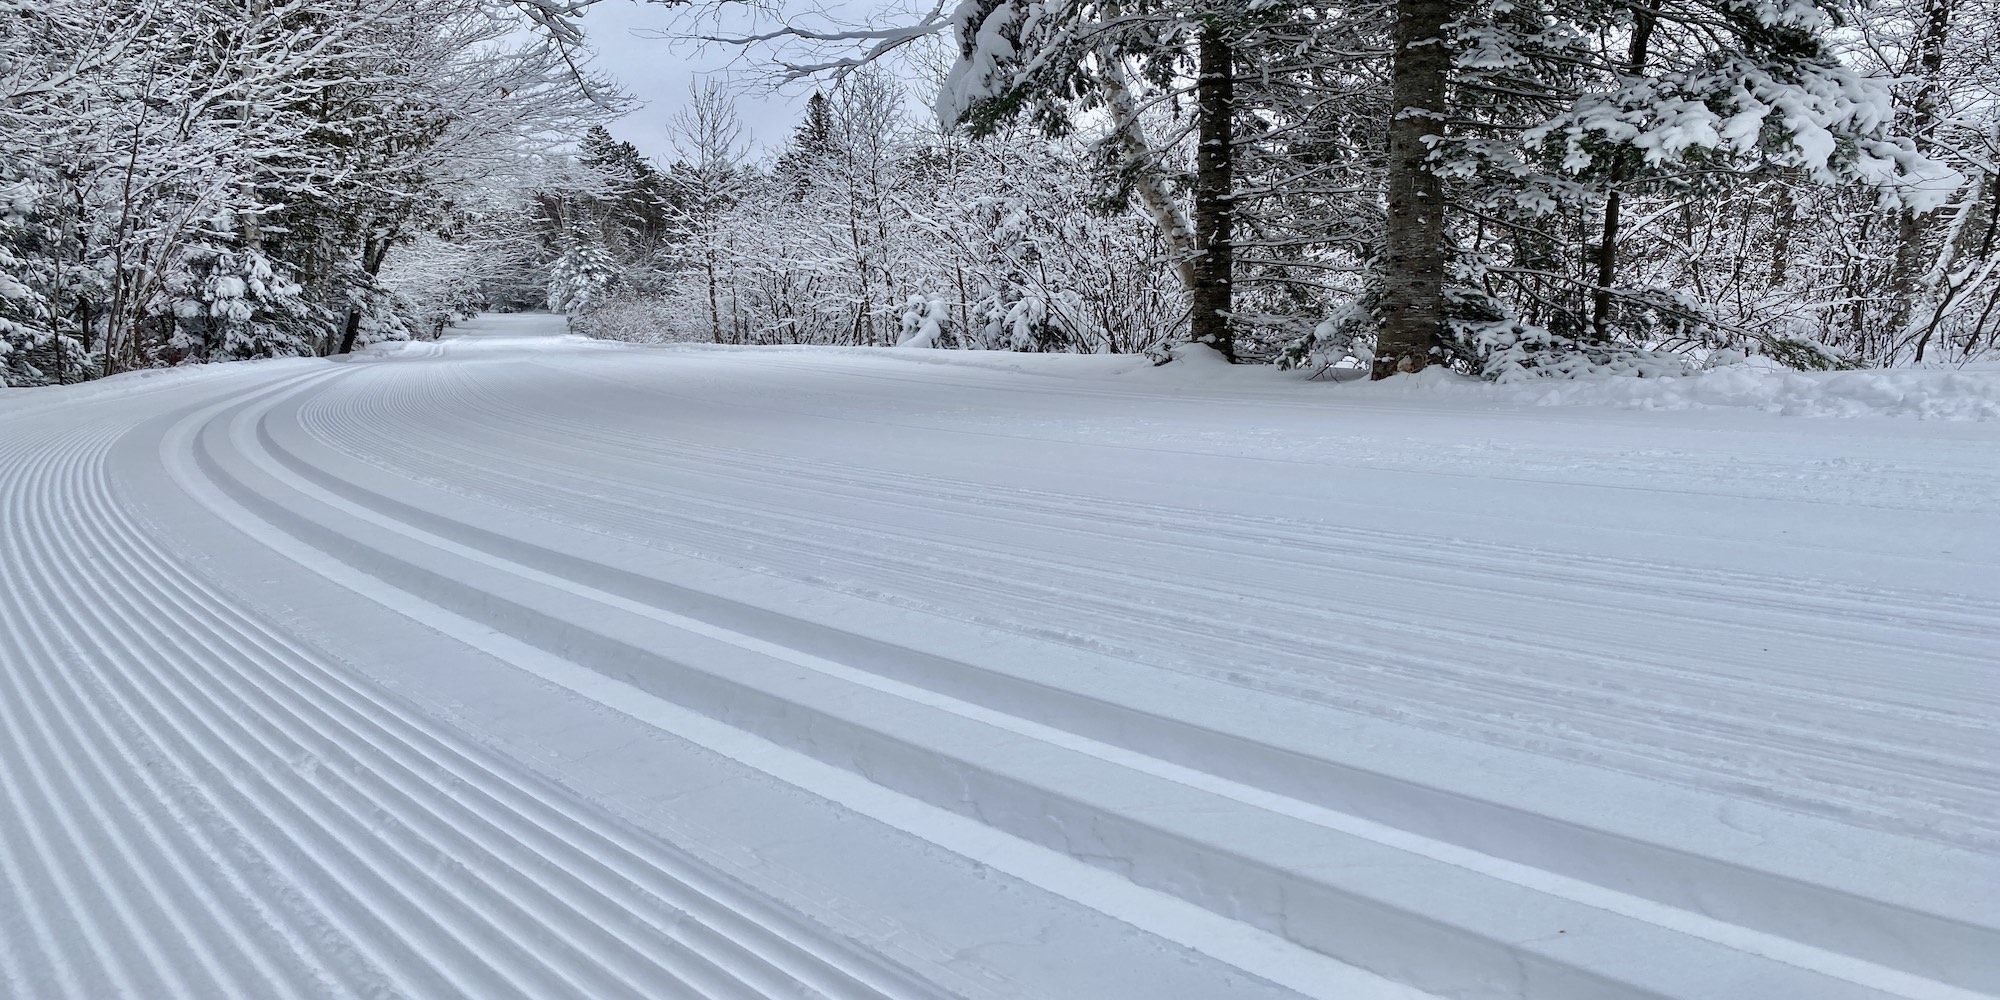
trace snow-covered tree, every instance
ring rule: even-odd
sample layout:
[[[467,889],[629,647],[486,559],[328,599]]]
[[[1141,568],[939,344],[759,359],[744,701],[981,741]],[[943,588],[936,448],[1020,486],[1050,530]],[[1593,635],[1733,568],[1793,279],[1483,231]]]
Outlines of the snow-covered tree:
[[[550,267],[547,306],[551,311],[563,313],[574,322],[583,319],[602,304],[618,283],[622,272],[618,262],[595,228],[581,222],[572,224],[566,232],[564,248]]]
[[[750,180],[743,125],[725,90],[715,82],[691,91],[689,104],[669,126],[679,159],[668,171],[666,181],[671,191],[669,220],[684,259],[700,273],[710,339],[717,344],[726,340],[722,316],[723,280],[730,248],[723,236],[724,217],[741,199]],[[821,116],[825,115],[823,97],[812,107]]]
[[[846,76],[948,30],[957,60],[936,94],[941,118],[979,130],[1020,119],[1094,140],[1102,172],[1167,241],[1191,303],[1188,337],[1260,354],[1281,330],[1303,332],[1289,358],[1370,351],[1379,375],[1442,361],[1490,375],[1671,371],[1712,351],[1766,350],[1798,363],[1829,363],[1857,336],[1801,295],[1781,329],[1770,329],[1771,303],[1743,272],[1716,273],[1751,241],[1801,253],[1800,236],[1827,232],[1800,219],[1896,217],[1869,230],[1897,261],[1886,288],[1984,288],[1983,268],[1950,265],[1984,211],[1965,158],[1916,136],[1944,121],[1939,87],[1916,83],[1899,99],[1893,75],[1930,79],[1952,60],[1934,55],[1993,21],[1952,17],[1953,0],[1910,0],[1902,67],[1875,57],[1895,47],[1857,41],[1852,12],[1837,1],[1681,0],[1657,6],[1554,0],[1401,0],[1394,4],[1138,0],[1054,4],[976,0],[900,23],[834,28],[785,26],[743,40],[776,47],[787,74]],[[1877,339],[1922,342],[1917,306],[1843,325],[1900,331]],[[1867,273],[1869,252],[1816,248],[1813,272],[1841,258],[1853,274]],[[1720,217],[1686,209],[1700,199],[1728,200],[1745,211]],[[1372,317],[1375,337],[1357,337],[1356,317]]]
[[[360,0],[192,0],[169,4],[146,0],[9,0],[0,14],[0,266],[8,382],[60,381],[152,364],[347,349],[373,331],[402,331],[408,300],[384,289],[378,277],[396,249],[454,224],[462,197],[493,188],[595,110],[572,64],[561,53],[513,34],[522,12],[496,0]]]

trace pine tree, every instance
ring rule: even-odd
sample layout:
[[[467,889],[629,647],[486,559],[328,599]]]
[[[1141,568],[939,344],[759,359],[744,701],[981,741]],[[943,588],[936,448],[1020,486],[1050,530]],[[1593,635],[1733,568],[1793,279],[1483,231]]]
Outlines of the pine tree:
[[[831,104],[823,92],[816,91],[808,98],[803,118],[777,162],[776,173],[796,197],[803,198],[823,174],[826,164],[841,153]]]
[[[547,305],[551,311],[563,313],[574,323],[585,320],[593,310],[601,305],[617,285],[621,274],[620,264],[602,241],[600,232],[585,223],[575,223],[566,233],[566,246],[550,268]]]
[[[1913,193],[1937,167],[1892,133],[1885,86],[1843,66],[1828,43],[1833,14],[1780,3],[1692,0],[1642,7],[1559,2],[1491,4],[1448,10],[1425,0],[1403,0],[1398,9],[1443,44],[1398,45],[1394,69],[1399,109],[1391,123],[1389,242],[1382,263],[1384,337],[1376,358],[1376,375],[1417,368],[1443,352],[1462,368],[1492,375],[1564,374],[1586,369],[1652,371],[1646,351],[1664,340],[1711,337],[1715,322],[1700,305],[1672,288],[1633,286],[1620,278],[1625,208],[1633,196],[1718,194],[1730,173],[1753,181],[1777,168],[1826,184]],[[1442,206],[1442,211],[1402,216],[1437,228],[1398,224],[1398,203]]]
[[[617,140],[602,125],[593,125],[580,141],[579,160],[585,169],[600,178],[604,189],[586,197],[588,212],[597,220],[605,244],[623,259],[637,259],[666,236],[671,205],[667,182],[631,143]]]

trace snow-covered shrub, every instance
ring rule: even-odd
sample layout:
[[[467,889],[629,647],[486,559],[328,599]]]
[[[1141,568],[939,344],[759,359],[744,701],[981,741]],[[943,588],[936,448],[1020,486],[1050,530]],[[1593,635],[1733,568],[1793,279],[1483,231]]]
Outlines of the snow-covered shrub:
[[[634,343],[666,343],[710,340],[705,322],[699,321],[701,304],[681,296],[623,286],[598,300],[589,310],[571,318],[570,328],[573,333],[596,338]]]
[[[1305,336],[1294,340],[1283,348],[1276,359],[1277,366],[1284,369],[1301,369],[1316,372],[1345,365],[1366,368],[1374,361],[1373,343],[1378,320],[1365,299],[1340,304]]]
[[[911,294],[906,300],[901,319],[901,334],[897,342],[899,347],[941,347],[949,321],[948,309],[942,297]]]
[[[302,286],[260,251],[203,247],[192,250],[168,273],[163,284],[162,320],[172,327],[165,340],[166,360],[213,361],[311,355],[325,330],[329,313],[306,300]]]
[[[1602,377],[1657,377],[1683,375],[1694,369],[1690,360],[1682,355],[1633,344],[1592,341],[1578,336],[1566,336],[1510,315],[1501,302],[1476,289],[1462,286],[1448,290],[1446,360],[1459,370],[1501,383],[1557,378]]]

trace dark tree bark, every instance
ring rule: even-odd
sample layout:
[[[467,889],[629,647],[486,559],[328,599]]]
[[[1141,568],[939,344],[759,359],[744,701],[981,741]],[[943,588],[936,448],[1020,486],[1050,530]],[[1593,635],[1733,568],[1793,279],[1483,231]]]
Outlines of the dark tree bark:
[[[363,259],[363,270],[371,284],[384,264],[391,240],[372,236],[364,242]],[[343,355],[351,352],[358,337],[361,314],[359,309],[351,306],[346,315],[340,342],[335,353]]]
[[[1609,340],[1613,306],[1622,200],[1621,185],[1628,179],[1633,154],[1631,150],[1619,150],[1610,168],[1600,244],[1596,247],[1596,281],[1593,293],[1592,324],[1593,337],[1600,342]],[[1632,77],[1642,73],[1648,58],[1650,39],[1656,24],[1656,16],[1648,10],[1635,9],[1633,32],[1629,43],[1626,73]]]
[[[1236,359],[1231,314],[1233,310],[1234,218],[1234,52],[1222,26],[1212,20],[1204,25],[1199,38],[1196,101],[1199,118],[1193,199],[1193,223],[1197,251],[1194,259],[1190,340],[1210,345],[1233,363]]]
[[[1451,59],[1443,34],[1452,13],[1452,0],[1398,0],[1391,81],[1392,115],[1388,131],[1388,212],[1382,268],[1381,324],[1372,376],[1378,379],[1400,372],[1415,372],[1427,366],[1442,341],[1444,312],[1445,236],[1442,185],[1428,161],[1429,148],[1423,138],[1442,133],[1446,89]]]
[[[361,316],[359,310],[350,308],[345,317],[341,338],[336,353],[343,355],[351,352],[358,336],[359,327]]]
[[[719,315],[718,281],[716,273],[712,246],[705,255],[704,262],[707,284],[708,302],[711,321],[712,341],[717,344],[723,343],[723,338]]]

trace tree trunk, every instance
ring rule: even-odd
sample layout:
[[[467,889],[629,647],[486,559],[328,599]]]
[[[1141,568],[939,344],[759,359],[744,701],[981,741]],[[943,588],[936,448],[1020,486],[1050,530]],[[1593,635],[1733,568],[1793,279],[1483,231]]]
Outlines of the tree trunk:
[[[1626,162],[1622,151],[1610,170],[1609,181],[1611,185],[1606,198],[1600,242],[1596,248],[1596,271],[1592,307],[1591,326],[1593,338],[1600,343],[1610,341],[1610,323],[1614,300],[1612,288],[1616,278],[1617,243],[1622,199],[1617,186],[1625,180]]]
[[[242,210],[238,217],[244,247],[254,253],[262,253],[263,229],[259,215],[262,205],[257,195],[254,159],[243,147],[252,131],[257,96],[250,91],[248,82],[240,73],[236,81],[239,86],[239,124],[236,139],[237,166],[239,173],[240,195],[243,200]],[[266,10],[266,0],[248,0],[245,35],[253,38],[262,27],[261,20]]]
[[[1942,97],[1944,48],[1948,39],[1953,0],[1925,0],[1922,34],[1918,43],[1918,89],[1913,98],[1907,131],[1923,153],[1933,151],[1933,134],[1939,123]],[[1913,318],[1921,281],[1929,266],[1925,253],[1932,227],[1925,224],[1927,220],[1905,206],[1897,215],[1897,244],[1890,284],[1892,297],[1888,331],[1892,351],[1899,351]]]
[[[389,246],[390,240],[371,237],[364,242],[363,269],[371,285],[383,265]],[[359,308],[351,306],[345,319],[341,339],[336,353],[341,355],[350,354],[358,337],[361,315]]]
[[[707,282],[708,301],[711,323],[712,339],[715,344],[723,343],[722,327],[720,322],[717,280],[714,257],[714,250],[710,246],[704,260]]]
[[[1193,225],[1169,188],[1158,163],[1159,156],[1152,148],[1145,134],[1138,105],[1123,77],[1123,70],[1114,58],[1107,61],[1104,83],[1112,116],[1112,132],[1125,157],[1125,166],[1134,176],[1134,191],[1141,206],[1169,247],[1176,276],[1184,288],[1191,293],[1196,283],[1193,262],[1197,252]]]
[[[1594,338],[1600,342],[1608,341],[1614,303],[1613,287],[1616,279],[1617,253],[1622,204],[1621,186],[1627,179],[1633,153],[1628,148],[1616,151],[1610,168],[1600,243],[1596,248],[1596,276],[1592,307],[1592,330]],[[1650,38],[1656,23],[1656,17],[1651,11],[1635,9],[1633,31],[1629,44],[1626,74],[1635,77],[1643,72],[1648,57]]]
[[[1792,190],[1792,178],[1785,174],[1780,174],[1777,181],[1778,190],[1776,204],[1772,211],[1774,236],[1772,245],[1769,284],[1774,289],[1783,286],[1787,279],[1793,230],[1796,224],[1796,207]]]
[[[1159,151],[1155,150],[1147,137],[1141,117],[1141,109],[1126,79],[1126,70],[1120,58],[1103,58],[1103,80],[1112,136],[1125,157],[1124,168],[1130,172],[1138,202],[1170,249],[1175,273],[1183,288],[1191,294],[1196,284],[1193,262],[1197,252],[1193,224],[1167,183]],[[1106,3],[1105,17],[1113,21],[1124,15],[1121,3]],[[1005,160],[1000,161],[1000,170],[1005,176]]]
[[[1199,41],[1196,102],[1199,117],[1193,200],[1193,216],[1197,253],[1193,261],[1193,278],[1190,341],[1210,345],[1232,364],[1236,359],[1231,318],[1233,307],[1234,154],[1233,135],[1234,89],[1234,51],[1221,26],[1211,20],[1203,26]]]
[[[1446,88],[1451,59],[1444,40],[1445,27],[1452,14],[1452,0],[1396,0],[1397,16],[1391,77],[1392,116],[1388,131],[1387,221],[1381,276],[1381,324],[1371,377],[1379,379],[1400,372],[1416,372],[1428,365],[1442,342],[1445,267],[1443,186],[1429,164],[1426,136],[1442,134]]]
[[[1928,320],[1921,323],[1923,330],[1915,342],[1914,361],[1923,362],[1928,345],[1956,300],[1976,289],[1982,280],[1969,273],[1955,284],[1950,277],[1963,259],[1988,260],[1993,259],[1996,242],[1996,222],[2000,222],[2000,184],[1993,184],[1993,175],[1986,173],[1973,181],[1967,198],[1942,236],[1942,246],[1930,270],[1931,300]],[[1988,304],[1967,337],[1965,352],[1968,357],[1973,353],[1981,330],[2000,297],[1989,294]],[[1983,192],[1990,185],[1995,192],[1990,217]],[[1996,123],[1990,134],[2000,137],[2000,123]],[[1976,237],[1983,225],[1983,241]]]
[[[336,353],[343,355],[351,352],[357,340],[361,317],[359,309],[350,308],[346,315],[341,338]]]

